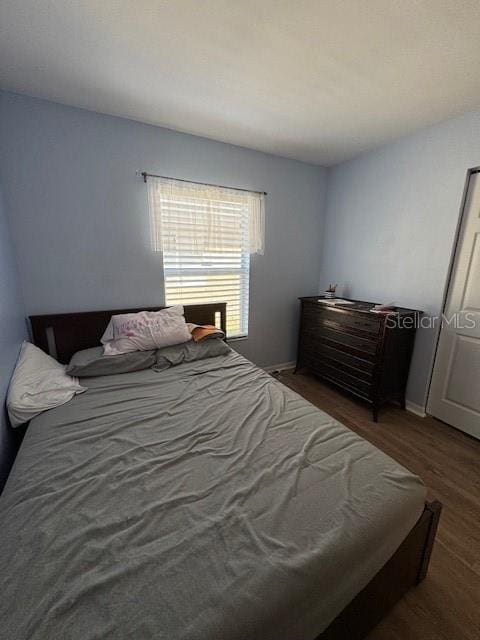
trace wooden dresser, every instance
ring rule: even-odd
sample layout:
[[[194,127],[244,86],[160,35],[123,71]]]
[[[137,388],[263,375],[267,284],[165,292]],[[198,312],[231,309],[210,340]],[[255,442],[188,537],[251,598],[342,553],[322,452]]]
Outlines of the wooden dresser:
[[[372,404],[373,418],[377,422],[379,405],[389,400],[398,400],[405,409],[405,392],[417,322],[422,312],[410,309],[400,308],[388,315],[373,313],[374,303],[355,301],[350,305],[331,306],[322,301],[322,296],[301,297],[301,320],[296,371],[306,368],[326,380]]]

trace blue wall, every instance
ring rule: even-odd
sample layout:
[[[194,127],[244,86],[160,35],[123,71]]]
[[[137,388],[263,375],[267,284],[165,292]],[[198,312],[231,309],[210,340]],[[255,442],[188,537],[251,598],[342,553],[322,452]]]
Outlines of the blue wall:
[[[325,192],[325,170],[318,167],[119,118],[107,116],[9,93],[0,93],[0,133],[4,152],[0,164],[9,205],[12,233],[18,254],[21,281],[28,314],[163,304],[163,280],[161,256],[151,252],[146,187],[134,171],[138,169],[175,177],[268,191],[266,219],[266,251],[264,256],[253,256],[251,267],[250,303],[250,326],[248,340],[235,343],[236,348],[259,365],[270,365],[290,361],[295,357],[297,336],[298,296],[311,294],[317,290]]]
[[[329,281],[341,282],[341,294],[418,308],[432,315],[440,312],[467,169],[480,165],[480,113],[466,115],[423,130],[326,171],[314,166],[159,128],[9,93],[0,93],[0,133],[3,151],[0,166],[27,313],[36,313],[157,304],[164,302],[161,257],[151,251],[146,190],[142,180],[135,176],[136,169],[195,180],[269,191],[267,206],[266,255],[253,257],[251,269],[250,332],[248,340],[236,343],[237,349],[261,366],[290,361],[295,357],[298,313],[297,296],[318,292],[318,272],[321,290]],[[421,330],[417,338],[407,395],[409,401],[421,406],[425,404],[436,339],[435,331]]]
[[[19,286],[14,255],[5,210],[5,205],[0,188],[0,403],[0,490],[1,492],[16,451],[16,436],[8,425],[4,402],[11,374],[17,358],[21,342],[26,336],[25,316]]]
[[[433,316],[440,313],[465,182],[468,169],[480,165],[480,113],[474,113],[442,123],[358,157],[329,170],[325,229],[323,245],[320,287],[334,280],[342,285],[343,295],[375,301],[396,301],[397,305],[418,308]],[[417,337],[406,399],[420,406],[425,406],[436,341],[436,330],[420,330]]]

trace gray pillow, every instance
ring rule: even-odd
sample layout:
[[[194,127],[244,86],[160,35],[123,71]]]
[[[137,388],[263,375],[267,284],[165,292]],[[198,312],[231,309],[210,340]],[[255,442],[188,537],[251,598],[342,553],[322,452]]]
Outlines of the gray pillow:
[[[102,346],[98,346],[80,351],[75,353],[67,366],[66,371],[69,375],[79,377],[86,377],[110,375],[132,372],[149,368],[155,364],[155,350],[129,352],[129,353],[118,355],[104,355],[104,351]]]
[[[231,349],[222,339],[216,338],[212,338],[198,343],[192,340],[181,344],[165,347],[156,351],[156,364],[151,368],[157,371],[162,371],[172,366],[175,366],[187,362],[209,358],[229,353]]]

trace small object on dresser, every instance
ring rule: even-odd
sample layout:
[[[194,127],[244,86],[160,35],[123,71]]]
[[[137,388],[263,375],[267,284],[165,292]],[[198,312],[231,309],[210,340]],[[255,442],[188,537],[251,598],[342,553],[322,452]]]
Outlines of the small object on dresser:
[[[337,284],[329,284],[329,285],[326,291],[325,292],[325,298],[330,299],[332,299],[336,297],[336,290]]]
[[[323,298],[319,298],[318,302],[328,305],[351,305],[356,304],[352,301],[350,301],[338,298],[331,298],[327,299]]]
[[[370,311],[374,313],[379,313],[388,314],[396,312],[397,308],[394,302],[389,302],[391,303],[383,304],[376,304]]]

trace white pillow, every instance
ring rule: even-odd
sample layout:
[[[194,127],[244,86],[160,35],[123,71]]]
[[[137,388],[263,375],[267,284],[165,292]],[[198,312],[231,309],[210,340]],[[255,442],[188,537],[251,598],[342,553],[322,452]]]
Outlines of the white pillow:
[[[11,425],[16,427],[26,422],[46,410],[65,404],[76,394],[87,390],[78,383],[78,379],[67,375],[64,366],[31,343],[23,342],[18,360],[11,379],[7,399],[7,407]]]
[[[161,348],[183,343],[192,339],[183,315],[184,309],[180,304],[157,312],[144,311],[137,313],[119,314],[112,317],[101,340],[104,345],[104,355],[117,355],[135,351],[142,351]]]

